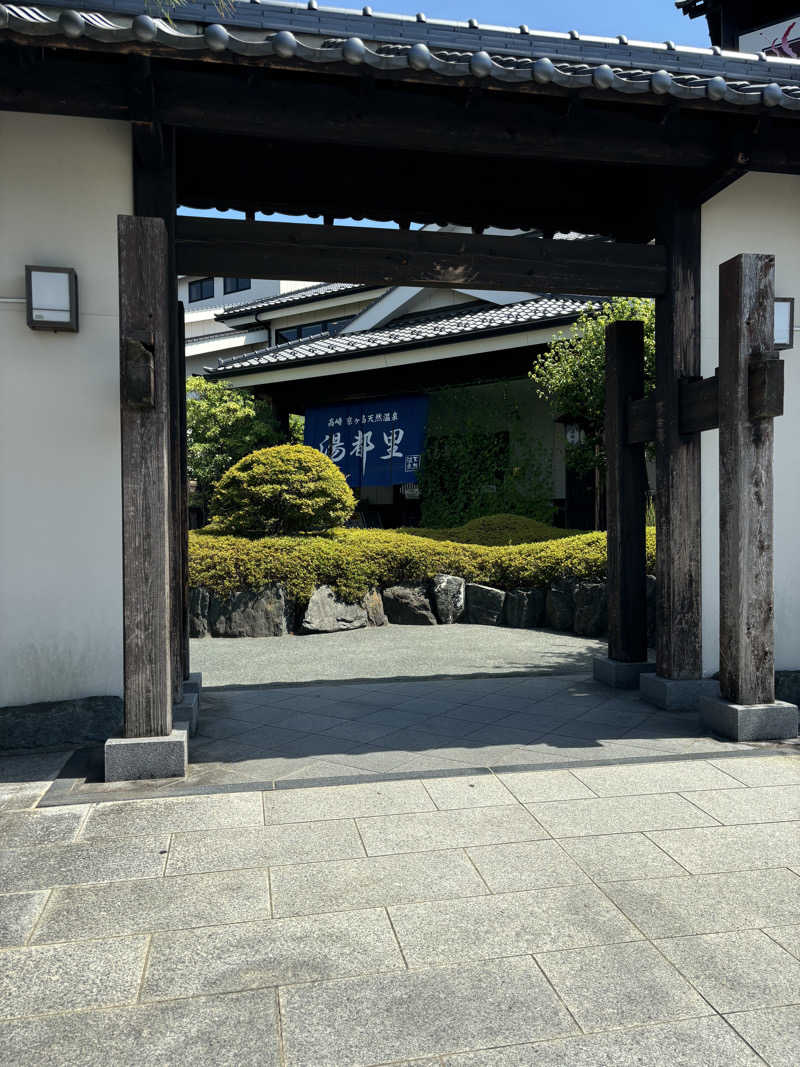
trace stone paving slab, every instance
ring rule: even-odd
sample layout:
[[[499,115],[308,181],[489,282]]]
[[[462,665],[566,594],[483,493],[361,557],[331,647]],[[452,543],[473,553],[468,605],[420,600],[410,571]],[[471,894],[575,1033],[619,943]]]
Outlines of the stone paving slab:
[[[136,998],[144,966],[147,946],[147,937],[116,938],[103,942],[78,942],[45,947],[10,949],[0,953],[0,1018],[10,1018],[131,1002]]]
[[[642,936],[628,920],[595,886],[582,884],[527,892],[389,907],[389,913],[408,964],[412,968],[519,954],[636,940]]]
[[[555,1037],[575,1032],[577,1028],[531,958],[520,957],[479,964],[281,989],[280,994],[287,1067],[356,1067],[367,1064],[379,1064],[463,1048],[480,1048]]]
[[[673,794],[633,796],[536,803],[528,807],[549,833],[558,838],[656,830],[668,828],[696,827],[714,824],[714,820],[683,797]]]
[[[800,962],[763,933],[754,929],[656,941],[658,948],[678,969],[719,1013],[785,1005],[800,1000]]]
[[[641,833],[616,833],[607,835],[561,839],[560,845],[593,880],[600,882],[626,880],[641,878],[660,878],[672,876],[686,876],[687,870]]]
[[[0,1062],[18,1067],[63,1067],[68,1064],[89,1067],[140,1067],[144,1064],[162,1067],[183,1067],[186,1063],[220,1067],[281,1067],[277,1028],[275,993],[272,989],[213,997],[203,997],[90,1012],[83,1011],[0,1024]]]
[[[793,785],[753,787],[746,790],[716,790],[691,794],[692,802],[723,824],[738,824],[777,821],[800,820],[800,783]]]
[[[62,808],[43,811],[25,811],[9,812],[0,816],[0,848],[13,848],[64,843],[74,840],[85,814],[77,809]]]
[[[263,795],[265,819],[267,824],[304,822],[328,819],[354,818],[360,816],[435,811],[435,805],[421,782],[411,780],[407,781],[369,783],[268,792]]]
[[[656,948],[644,941],[566,951],[536,954],[537,961],[579,1025],[586,1032],[710,1014],[712,1009]]]
[[[377,816],[357,819],[357,824],[368,855],[426,851],[443,848],[539,839],[548,836],[535,818],[521,805],[482,807],[451,811],[438,811],[417,814]]]
[[[795,924],[787,926],[774,928],[767,928],[765,931],[770,937],[787,950],[796,958],[800,960],[800,925]]]
[[[170,875],[191,874],[256,867],[265,867],[274,864],[360,857],[364,855],[360,837],[352,820],[273,826],[249,829],[232,829],[173,834],[166,874]]]
[[[800,1047],[800,1006],[794,1005],[786,1007],[765,1010],[741,1012],[725,1016],[728,1022],[755,1050],[772,1067],[797,1067]]]
[[[763,1067],[762,1061],[720,1018],[716,1017],[589,1036],[503,1049],[488,1049],[475,1053],[443,1057],[444,1067],[568,1067],[672,1067]]]
[[[492,775],[485,774],[478,776],[455,776],[444,778],[425,779],[425,788],[438,808],[441,810],[488,806],[499,806],[516,803],[516,799],[498,778]]]
[[[146,836],[115,841],[80,842],[43,848],[15,849],[0,852],[0,887],[7,891],[21,891],[48,888],[56,886],[141,878],[158,877],[162,875],[169,847],[169,834]]]
[[[450,899],[487,894],[486,886],[465,853],[459,849],[410,855],[373,857],[333,862],[272,867],[270,872],[273,907],[276,916],[321,913],[427,900]]]
[[[671,856],[691,874],[718,873],[732,871],[773,867],[787,867],[800,863],[800,822],[788,822],[660,831],[648,835],[657,846]]]
[[[592,791],[568,770],[510,771],[498,773],[499,779],[520,802],[527,803],[541,801],[566,800],[590,798],[595,795]]]
[[[717,767],[747,786],[764,786],[794,784],[800,783],[800,759],[773,755],[766,757],[748,757],[732,762],[728,760],[710,761]]]
[[[26,942],[45,904],[48,895],[46,891],[0,895],[0,948],[22,945]]]
[[[638,764],[633,766],[617,766],[575,769],[574,775],[599,796],[624,796],[642,794],[676,793],[691,790],[742,788],[742,784],[724,771],[704,761],[676,761],[667,763]]]
[[[575,884],[588,881],[588,877],[557,842],[546,840],[482,846],[468,848],[466,852],[493,893],[505,893]]]
[[[90,812],[81,836],[86,839],[105,837],[118,838],[162,832],[201,830],[224,827],[263,825],[263,812],[260,793],[256,792],[153,800],[98,803]]]
[[[375,909],[317,916],[285,918],[212,927],[180,932],[158,933],[153,936],[142,992],[144,1001],[236,991],[403,969],[404,963],[384,909]]]
[[[56,889],[51,895],[33,938],[35,944],[58,941],[111,937],[117,935],[270,918],[270,892],[267,872],[263,870],[242,870],[211,874],[108,883],[99,885]]]
[[[800,877],[784,869],[700,875],[689,878],[654,879],[603,884],[604,891],[647,937],[655,938],[707,933],[790,924],[796,919],[800,905]]]

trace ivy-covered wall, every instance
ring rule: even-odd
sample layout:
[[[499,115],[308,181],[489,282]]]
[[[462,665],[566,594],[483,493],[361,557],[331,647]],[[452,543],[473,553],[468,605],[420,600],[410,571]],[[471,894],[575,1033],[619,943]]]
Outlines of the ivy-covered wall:
[[[504,512],[527,515],[547,521],[553,517],[553,499],[563,497],[563,429],[554,422],[548,405],[539,398],[527,378],[484,384],[445,388],[431,392],[427,436],[420,479],[422,525],[433,527],[455,525],[479,516]]]

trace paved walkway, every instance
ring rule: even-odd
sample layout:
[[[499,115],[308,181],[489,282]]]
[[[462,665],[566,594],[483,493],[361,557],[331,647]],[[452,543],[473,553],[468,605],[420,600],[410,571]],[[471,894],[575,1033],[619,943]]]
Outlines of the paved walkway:
[[[726,745],[700,736],[690,717],[656,715],[631,697],[621,699],[580,678],[506,679],[422,684],[415,697],[402,685],[256,690],[206,697],[204,731],[217,734],[234,720],[269,738],[287,712],[299,734],[302,714],[315,739],[355,733],[364,753],[333,754],[329,742],[306,763],[329,782],[279,778],[263,790],[251,780],[199,795],[33,808],[68,754],[0,760],[0,1062],[22,1067],[91,1064],[225,1065],[251,1067],[627,1067],[797,1067],[800,1048],[800,759],[765,748]],[[340,785],[345,762],[369,751],[371,763],[409,752],[402,770],[350,763],[362,780]]]
[[[191,670],[202,671],[205,686],[278,684],[357,680],[419,678],[529,672],[542,673],[591,671],[592,655],[607,655],[607,642],[549,630],[525,630],[494,626],[456,625],[434,627],[388,626],[341,633],[278,638],[196,639],[191,642]]]

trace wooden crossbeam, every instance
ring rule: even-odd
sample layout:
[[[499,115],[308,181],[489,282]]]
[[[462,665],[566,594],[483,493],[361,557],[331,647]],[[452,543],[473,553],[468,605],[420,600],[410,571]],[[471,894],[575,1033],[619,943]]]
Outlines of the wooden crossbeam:
[[[179,216],[176,221],[177,269],[179,273],[297,279],[322,278],[326,280],[394,285],[465,286],[497,290],[602,295],[657,296],[666,290],[666,253],[656,245],[489,236],[427,230],[407,231],[375,228],[236,221]]]
[[[720,423],[719,414],[719,381],[717,375],[706,379],[682,379],[679,384],[679,431],[681,436],[718,428]],[[750,361],[748,387],[749,416],[752,421],[783,415],[784,387],[784,361],[776,358],[755,358]],[[629,444],[645,443],[656,439],[656,403],[653,395],[644,398],[628,401],[625,441]]]

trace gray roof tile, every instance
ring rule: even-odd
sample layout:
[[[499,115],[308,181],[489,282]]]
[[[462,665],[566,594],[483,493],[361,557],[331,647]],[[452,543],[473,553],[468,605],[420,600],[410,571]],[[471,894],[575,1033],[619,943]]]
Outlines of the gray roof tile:
[[[320,283],[267,298],[225,306],[215,317],[219,321],[225,321],[248,314],[276,308],[281,308],[308,303],[349,292],[370,291],[386,286],[364,285],[352,283]]]
[[[286,366],[365,356],[380,351],[446,344],[469,335],[477,337],[512,332],[521,332],[559,321],[572,321],[592,300],[582,296],[557,297],[542,295],[529,300],[503,306],[490,305],[482,301],[404,316],[374,330],[335,335],[327,334],[254,351],[243,357],[239,355],[220,360],[219,365],[211,371],[212,378]]]

